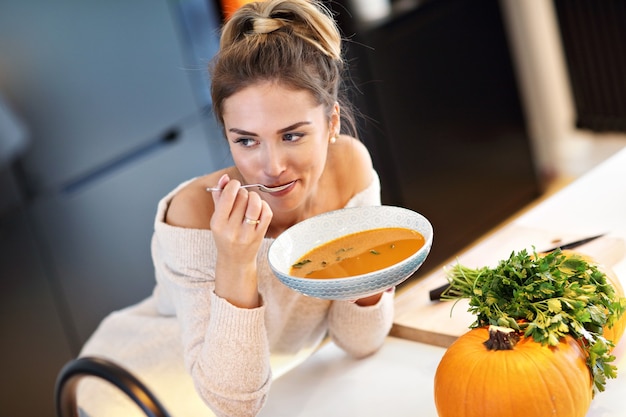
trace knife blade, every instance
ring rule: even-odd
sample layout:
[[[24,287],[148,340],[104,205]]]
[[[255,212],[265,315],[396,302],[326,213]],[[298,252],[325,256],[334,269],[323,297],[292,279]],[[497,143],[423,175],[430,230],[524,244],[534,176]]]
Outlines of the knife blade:
[[[583,245],[601,237],[605,235],[605,233],[595,235],[561,245],[556,246],[552,248],[539,252],[542,253],[547,253],[552,252],[558,249],[564,250],[567,249],[572,249]],[[449,288],[450,284],[447,283],[430,291],[429,293],[429,297],[431,301],[436,301],[441,300],[442,293]]]
[[[561,245],[557,246],[547,250],[541,251],[541,253],[547,253],[552,252],[558,249],[564,250],[568,249],[572,249],[581,246],[594,240],[604,236],[606,234],[604,233],[585,238],[575,241]]]

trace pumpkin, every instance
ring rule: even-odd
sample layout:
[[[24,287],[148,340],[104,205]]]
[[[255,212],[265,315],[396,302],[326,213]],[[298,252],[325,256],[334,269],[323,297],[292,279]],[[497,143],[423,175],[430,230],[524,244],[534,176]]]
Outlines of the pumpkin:
[[[586,354],[577,342],[570,336],[562,338],[557,346],[551,347],[536,342],[531,338],[520,337],[511,329],[492,326],[488,328],[476,328],[459,337],[446,351],[436,371],[434,383],[434,394],[437,411],[440,417],[502,417],[553,416],[582,417],[586,415],[592,399],[592,378],[586,362]]]

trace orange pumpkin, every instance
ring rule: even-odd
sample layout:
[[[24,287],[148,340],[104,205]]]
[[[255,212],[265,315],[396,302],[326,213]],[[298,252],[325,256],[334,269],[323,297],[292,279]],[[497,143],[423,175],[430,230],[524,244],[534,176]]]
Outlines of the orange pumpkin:
[[[457,339],[447,350],[437,368],[434,383],[435,402],[439,417],[499,417],[558,416],[581,417],[586,415],[592,399],[592,378],[586,363],[586,354],[572,337],[564,337],[556,347],[544,346],[530,338],[517,337],[511,329],[493,327],[489,328],[479,328],[471,330]]]

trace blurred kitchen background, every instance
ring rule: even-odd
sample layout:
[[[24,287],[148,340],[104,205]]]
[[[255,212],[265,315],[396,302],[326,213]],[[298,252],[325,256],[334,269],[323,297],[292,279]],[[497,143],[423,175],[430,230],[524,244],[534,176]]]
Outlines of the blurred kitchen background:
[[[0,0],[0,413],[0,417],[53,416],[53,386],[60,367],[74,357],[105,314],[149,297],[154,283],[149,247],[157,200],[182,181],[231,164],[226,145],[211,113],[206,65],[217,49],[222,17],[218,0],[58,0]],[[615,0],[382,0],[337,0],[327,3],[334,11],[346,37],[352,80],[352,99],[364,115],[359,124],[361,138],[369,147],[382,180],[384,203],[405,206],[425,214],[434,224],[434,250],[415,280],[554,187],[577,178],[626,144],[626,25],[626,2]]]

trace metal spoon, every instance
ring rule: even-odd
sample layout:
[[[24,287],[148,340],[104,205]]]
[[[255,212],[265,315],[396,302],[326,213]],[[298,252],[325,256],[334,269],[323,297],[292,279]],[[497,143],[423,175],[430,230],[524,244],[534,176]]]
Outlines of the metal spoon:
[[[251,188],[256,187],[260,191],[268,193],[273,193],[281,191],[287,188],[292,185],[295,181],[279,186],[275,187],[269,187],[262,184],[252,184],[242,185],[241,188]],[[221,191],[221,188],[214,187],[210,187],[205,190],[210,192],[217,191]]]

